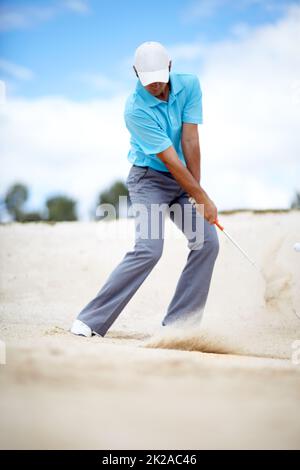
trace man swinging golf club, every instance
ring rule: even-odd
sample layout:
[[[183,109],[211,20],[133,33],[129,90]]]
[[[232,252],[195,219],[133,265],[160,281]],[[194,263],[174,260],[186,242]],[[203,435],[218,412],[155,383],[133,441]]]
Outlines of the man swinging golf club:
[[[81,311],[71,327],[71,332],[78,335],[89,336],[96,334],[103,337],[159,260],[163,249],[165,216],[168,210],[174,206],[182,210],[169,212],[170,218],[186,236],[189,252],[185,266],[179,279],[175,291],[162,322],[162,326],[175,324],[194,318],[198,324],[201,318],[207,298],[213,270],[219,247],[218,238],[214,224],[217,220],[217,208],[200,184],[200,148],[198,130],[198,124],[202,124],[202,97],[199,80],[196,75],[171,72],[171,61],[167,51],[160,43],[149,41],[140,45],[135,52],[134,71],[138,79],[135,91],[127,98],[124,115],[125,122],[131,136],[128,158],[132,165],[126,181],[131,201],[135,210],[135,244],[133,250],[128,252],[112,272],[96,296]],[[163,217],[153,217],[153,207],[163,207]],[[191,203],[188,198],[193,198],[197,205]],[[191,223],[187,223],[185,219],[187,215]],[[202,213],[196,208],[203,208]]]

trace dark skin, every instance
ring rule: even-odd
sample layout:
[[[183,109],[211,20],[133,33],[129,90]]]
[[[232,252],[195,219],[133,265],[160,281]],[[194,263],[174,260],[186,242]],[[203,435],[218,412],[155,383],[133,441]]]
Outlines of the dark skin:
[[[149,93],[157,98],[162,100],[164,101],[168,101],[169,93],[170,89],[169,82],[168,83],[158,82],[154,82],[144,87]],[[134,66],[133,67],[133,68],[137,77],[138,77],[138,73]],[[171,69],[172,62],[170,60],[169,65],[169,72]]]
[[[197,210],[204,215],[205,219],[212,225],[217,221],[218,213],[216,206],[200,184],[200,163],[201,157],[198,130],[198,124],[183,123],[182,128],[182,135],[181,139],[182,147],[187,165],[186,168],[179,158],[175,148],[171,146],[162,152],[156,154],[163,162],[172,174],[180,186],[195,200]],[[144,87],[150,94],[161,100],[168,101],[170,89],[169,83],[155,82]],[[169,71],[171,71],[172,62],[170,60],[169,65]],[[138,73],[135,67],[133,66],[136,75],[138,78]],[[204,212],[201,206],[197,206],[197,204],[204,205]]]

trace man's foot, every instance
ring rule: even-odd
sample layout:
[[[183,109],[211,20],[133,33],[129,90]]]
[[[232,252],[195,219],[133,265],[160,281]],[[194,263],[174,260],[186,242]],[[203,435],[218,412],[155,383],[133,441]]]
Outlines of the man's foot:
[[[71,333],[75,334],[76,335],[88,337],[91,337],[93,333],[90,327],[81,321],[77,319],[73,322],[71,329],[70,328]]]

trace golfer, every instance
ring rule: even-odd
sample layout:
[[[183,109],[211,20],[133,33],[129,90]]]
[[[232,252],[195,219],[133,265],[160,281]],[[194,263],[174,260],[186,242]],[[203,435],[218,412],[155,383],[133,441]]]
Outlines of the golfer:
[[[202,316],[207,298],[215,261],[219,250],[219,243],[214,223],[217,219],[217,208],[200,184],[200,148],[198,130],[198,124],[202,124],[202,95],[199,81],[196,75],[171,72],[172,63],[164,46],[157,42],[149,41],[140,45],[135,52],[134,71],[138,79],[135,91],[129,96],[126,102],[124,115],[126,125],[131,135],[128,158],[132,165],[126,181],[135,216],[135,244],[133,250],[128,252],[112,272],[98,293],[81,311],[71,327],[72,333],[89,337],[95,334],[103,337],[157,263],[161,256],[164,242],[164,228],[167,213],[171,219],[186,236],[189,251],[186,263],[177,284],[174,294],[162,319],[162,325],[173,325],[192,318],[198,323]],[[158,212],[159,217],[153,217],[153,208],[164,208]],[[196,204],[191,204],[189,198],[193,198]]]

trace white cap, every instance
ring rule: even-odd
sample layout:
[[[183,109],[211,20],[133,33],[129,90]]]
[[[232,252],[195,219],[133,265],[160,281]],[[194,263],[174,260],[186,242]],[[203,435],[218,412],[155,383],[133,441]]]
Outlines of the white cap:
[[[164,46],[158,42],[148,41],[143,43],[136,49],[135,54],[134,65],[138,73],[141,82],[144,87],[154,82],[161,82],[168,83],[169,79],[169,61],[170,61],[168,53]]]

